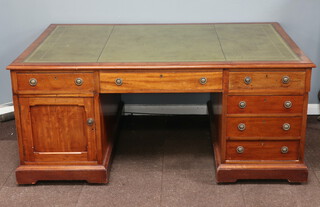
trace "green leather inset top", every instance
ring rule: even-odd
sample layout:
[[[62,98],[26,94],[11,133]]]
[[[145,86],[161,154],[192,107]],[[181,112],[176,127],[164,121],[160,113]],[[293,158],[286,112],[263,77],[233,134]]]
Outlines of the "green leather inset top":
[[[225,55],[226,60],[231,61],[285,61],[300,60],[276,31],[271,24],[216,24],[215,28],[220,40],[223,51]]]
[[[141,25],[137,25],[135,26],[116,26],[107,44],[98,61],[101,62],[169,62],[192,61],[224,61],[225,59],[223,54],[216,34],[212,25]]]
[[[277,32],[271,24],[195,24],[193,25],[59,25],[54,30],[23,62],[132,62],[180,62],[223,61],[289,61],[300,60]]]
[[[86,25],[81,25],[73,26],[65,25],[61,25],[56,27],[52,33],[38,46],[24,62],[97,62],[98,59],[101,53],[104,48],[110,34],[114,26]]]

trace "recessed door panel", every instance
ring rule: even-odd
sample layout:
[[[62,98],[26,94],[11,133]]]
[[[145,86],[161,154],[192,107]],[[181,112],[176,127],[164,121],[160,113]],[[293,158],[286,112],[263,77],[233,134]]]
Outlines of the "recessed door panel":
[[[96,160],[95,149],[95,126],[94,122],[90,124],[87,123],[88,118],[94,120],[93,103],[93,98],[20,98],[20,107],[22,120],[22,124],[25,160],[31,162],[59,162],[82,161],[92,161]]]

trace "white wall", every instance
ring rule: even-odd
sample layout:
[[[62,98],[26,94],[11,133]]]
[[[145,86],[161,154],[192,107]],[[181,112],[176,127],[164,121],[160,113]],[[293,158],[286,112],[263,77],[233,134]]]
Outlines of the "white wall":
[[[151,1],[153,0],[119,0],[115,1],[103,0],[29,0],[25,1],[19,0],[0,0],[0,104],[11,101],[11,86],[9,72],[3,69],[10,63],[51,23],[186,23],[219,22],[241,22],[272,21],[279,22],[305,53],[318,65],[320,65],[320,0],[270,0],[266,1],[250,0],[171,0]],[[165,104],[170,98],[170,103],[175,102],[186,102],[190,103],[197,102],[195,99],[206,99],[207,95],[196,95],[187,97],[183,95],[174,96],[164,95],[156,101]],[[318,81],[320,74],[316,68],[313,72],[312,87],[310,98],[310,103],[318,103],[317,96],[317,92],[320,88],[320,81]],[[125,95],[124,100],[130,103],[138,103],[143,101],[149,99],[148,95]]]

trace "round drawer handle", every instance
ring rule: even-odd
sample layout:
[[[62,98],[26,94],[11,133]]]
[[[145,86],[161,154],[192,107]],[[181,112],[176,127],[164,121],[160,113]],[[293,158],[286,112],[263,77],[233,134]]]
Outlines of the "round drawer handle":
[[[252,82],[252,81],[251,77],[245,77],[244,79],[244,83],[248,85]]]
[[[289,148],[286,146],[282,146],[281,149],[281,153],[283,154],[287,154],[289,152]]]
[[[238,105],[240,109],[241,108],[242,109],[246,107],[246,102],[244,101],[240,101]]]
[[[205,77],[203,77],[199,79],[200,84],[205,85],[207,82],[207,78]]]
[[[29,81],[29,84],[32,86],[36,86],[37,84],[37,79],[33,78],[32,77]]]
[[[288,109],[290,109],[292,106],[292,102],[290,101],[285,101],[284,103],[284,107]]]
[[[290,126],[291,127],[289,123],[284,123],[282,127],[284,131],[285,130],[286,131],[290,130]]]
[[[242,146],[238,146],[236,149],[237,153],[241,154],[244,153],[244,147]]]
[[[283,76],[282,79],[282,83],[284,84],[288,84],[290,80],[289,76]]]
[[[246,127],[244,123],[240,123],[239,125],[238,123],[238,130],[243,131],[247,128]]]
[[[87,120],[87,124],[88,126],[92,126],[94,122],[94,119],[92,118],[88,118]]]
[[[74,81],[77,86],[81,86],[83,83],[83,79],[81,78],[76,78],[75,81]]]
[[[115,84],[119,86],[120,86],[124,83],[123,82],[121,78],[117,78],[115,81]]]

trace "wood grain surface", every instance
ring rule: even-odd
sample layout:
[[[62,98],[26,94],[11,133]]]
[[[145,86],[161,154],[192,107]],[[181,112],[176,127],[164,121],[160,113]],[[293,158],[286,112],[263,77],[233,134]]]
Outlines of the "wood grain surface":
[[[235,139],[240,137],[245,138],[250,138],[261,139],[273,137],[273,138],[282,139],[286,138],[287,139],[295,139],[300,138],[301,134],[302,117],[271,117],[273,118],[267,117],[261,117],[257,118],[253,117],[248,118],[246,117],[239,117],[235,118],[227,118],[227,137],[230,139]],[[245,124],[245,130],[241,131],[238,129],[238,125],[241,123]],[[283,128],[283,124],[286,123],[290,124],[290,129],[286,131]]]
[[[305,90],[305,76],[306,78],[305,72],[290,72],[286,71],[272,72],[263,72],[258,71],[254,72],[230,72],[229,81],[229,88],[230,92],[244,92],[251,91],[249,92],[262,91],[282,91],[299,93],[303,93]],[[291,80],[286,84],[282,83],[282,78],[286,76]],[[251,80],[251,84],[245,84],[244,79],[248,76]]]
[[[231,160],[299,160],[299,141],[228,141],[227,144],[227,154],[226,159]],[[289,151],[285,154],[281,153],[281,147],[284,146],[288,147]],[[238,146],[244,147],[244,152],[240,154],[236,150]]]
[[[34,162],[59,162],[67,164],[71,161],[96,161],[95,125],[90,126],[86,123],[89,118],[94,118],[93,98],[19,98],[20,107],[22,135],[24,149],[25,161]],[[86,164],[85,162],[81,164]]]
[[[153,72],[146,71],[140,73],[134,72],[121,73],[117,72],[100,72],[100,92],[103,93],[159,93],[168,92],[172,93],[177,92],[217,92],[222,91],[222,70],[210,72],[206,71],[200,72],[196,71],[182,72],[173,71]],[[123,81],[122,85],[116,85],[115,80],[119,78]],[[207,82],[205,84],[201,84],[200,81],[201,78],[205,78]]]
[[[257,96],[245,96],[241,95],[235,96],[228,96],[228,114],[285,114],[293,114],[297,115],[298,114],[302,115],[304,98],[303,96],[267,96],[263,95]],[[292,105],[290,108],[286,108],[284,105],[286,101],[290,101]],[[239,103],[244,101],[246,105],[245,108],[240,108]]]
[[[42,94],[63,93],[61,94],[75,93],[79,94],[80,93],[94,93],[94,77],[92,72],[90,73],[83,72],[83,73],[72,72],[52,73],[48,72],[48,73],[43,72],[41,73],[34,73],[30,72],[28,73],[17,73],[17,87],[15,92],[21,94],[33,94],[35,93]],[[33,78],[37,80],[37,86],[30,86],[29,80]],[[83,81],[83,84],[79,86],[75,84],[75,80],[80,77]]]

